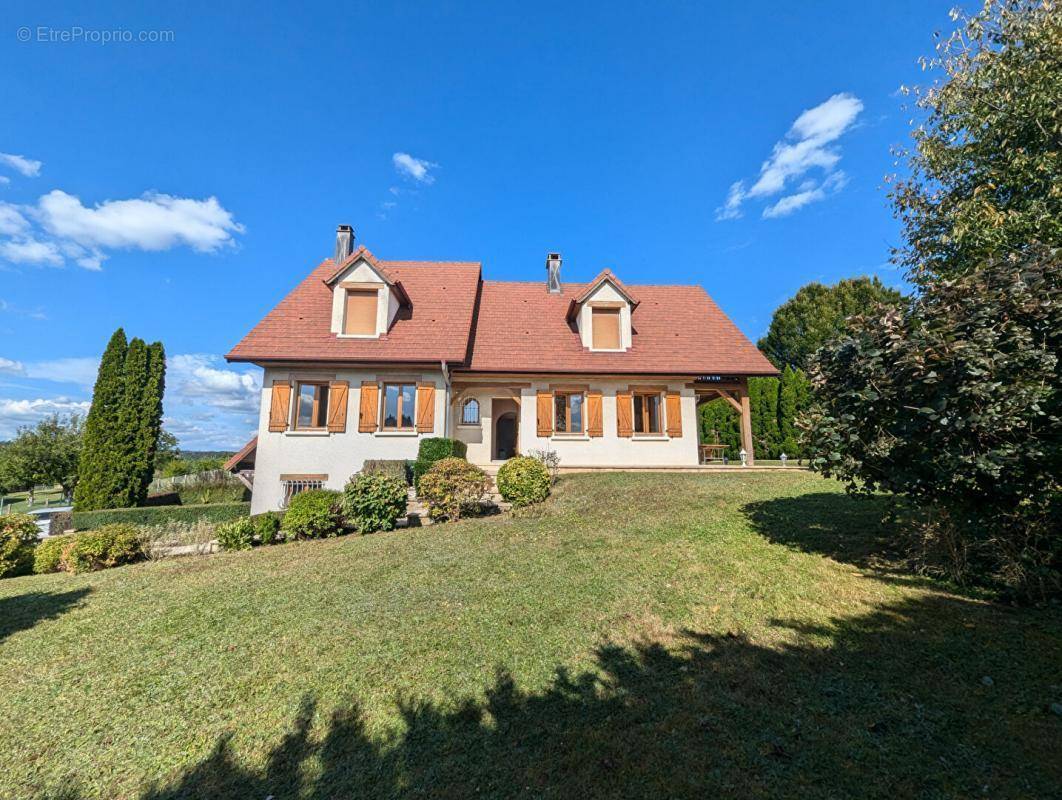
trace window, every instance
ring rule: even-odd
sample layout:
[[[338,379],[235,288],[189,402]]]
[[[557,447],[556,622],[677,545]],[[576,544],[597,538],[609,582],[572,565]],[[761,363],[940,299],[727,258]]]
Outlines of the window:
[[[661,433],[660,416],[661,397],[659,393],[635,393],[633,397],[634,423],[634,433],[639,434],[657,434]]]
[[[480,422],[480,411],[479,402],[475,399],[467,399],[462,408],[461,425],[478,425]]]
[[[327,383],[307,383],[298,383],[297,407],[295,423],[295,429],[321,429],[326,428],[327,422],[329,387]]]
[[[292,497],[304,491],[323,488],[328,475],[313,475],[287,476],[281,475],[281,481],[283,492],[281,507],[287,508]]]
[[[382,425],[383,430],[412,430],[414,426],[414,420],[416,400],[416,384],[384,384],[383,418]]]
[[[617,350],[622,348],[621,331],[621,308],[597,307],[591,306],[592,332],[592,349]]]
[[[378,291],[374,289],[346,289],[343,334],[366,335],[375,335],[377,331],[377,319]]]
[[[584,433],[584,395],[580,393],[565,393],[557,392],[555,396],[555,432],[560,433]]]

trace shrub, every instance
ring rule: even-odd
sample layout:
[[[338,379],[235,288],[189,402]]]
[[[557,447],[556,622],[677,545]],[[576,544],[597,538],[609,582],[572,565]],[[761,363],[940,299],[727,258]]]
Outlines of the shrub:
[[[13,514],[0,517],[0,578],[28,574],[32,569],[34,557],[34,545],[38,537],[39,529],[31,516],[24,514]]]
[[[439,437],[429,437],[421,440],[418,451],[418,456],[412,467],[414,484],[418,485],[420,477],[426,473],[434,463],[440,460],[453,457],[463,459],[467,452],[467,444],[458,440]]]
[[[36,546],[33,556],[33,572],[39,574],[52,573],[60,571],[62,558],[64,549],[73,544],[77,535],[69,534],[67,535],[51,536],[43,540]]]
[[[556,482],[559,473],[560,463],[560,458],[558,453],[552,450],[538,449],[533,449],[527,452],[529,457],[541,462],[546,468],[548,472],[551,485]]]
[[[380,473],[362,473],[352,477],[345,487],[342,504],[344,514],[349,522],[361,533],[393,529],[396,519],[405,513],[408,500],[408,490],[405,482],[396,477]]]
[[[506,461],[499,470],[497,478],[498,490],[504,499],[512,503],[515,508],[543,501],[549,495],[551,481],[549,471],[542,461],[532,457],[517,456]]]
[[[206,520],[198,520],[193,522],[171,521],[161,525],[138,527],[142,550],[147,558],[156,560],[172,556],[171,547],[195,544],[197,553],[204,554],[210,552],[210,544],[216,537],[216,525]]]
[[[341,513],[339,507],[340,492],[324,489],[315,489],[301,492],[292,497],[283,519],[282,528],[287,538],[317,538],[335,536],[339,534],[343,526]]]
[[[161,492],[148,495],[141,507],[151,507],[177,505],[181,505],[181,497],[175,490],[168,492]]]
[[[480,502],[490,487],[490,478],[479,468],[460,458],[453,457],[439,460],[421,477],[418,488],[418,496],[428,504],[430,517],[435,520],[455,520],[478,508]]]
[[[103,526],[98,529],[74,535],[72,543],[63,549],[60,561],[62,568],[66,571],[78,574],[112,567],[136,561],[144,557],[138,531],[133,525],[116,523]]]
[[[72,513],[68,511],[55,512],[51,517],[49,524],[49,536],[57,536],[62,534],[73,527],[72,518]]]
[[[249,515],[249,502],[238,503],[149,507],[101,510],[97,511],[73,512],[73,527],[78,530],[89,530],[113,523],[125,523],[142,526],[153,525],[162,525],[172,521],[185,522],[189,523],[204,520],[212,522],[223,522]]]
[[[403,460],[367,459],[364,463],[361,470],[361,474],[381,474],[396,478],[402,481],[407,485],[411,485],[412,475],[412,462]]]
[[[269,511],[251,518],[254,524],[256,534],[261,544],[266,545],[272,544],[277,541],[283,538],[280,534],[281,522],[281,515],[275,512]]]
[[[180,499],[180,504],[191,505],[215,504],[241,502],[247,499],[247,489],[239,480],[212,479],[204,481],[176,486],[176,491]]]
[[[244,517],[217,525],[216,536],[218,544],[222,550],[230,551],[239,550],[246,550],[252,547],[255,530],[255,525],[250,517]]]

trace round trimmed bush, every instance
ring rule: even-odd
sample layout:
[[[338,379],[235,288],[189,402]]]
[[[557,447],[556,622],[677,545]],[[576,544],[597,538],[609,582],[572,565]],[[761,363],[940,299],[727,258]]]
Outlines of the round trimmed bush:
[[[417,490],[418,497],[425,501],[429,507],[429,514],[433,520],[455,520],[471,512],[478,510],[480,502],[489,489],[491,483],[490,479],[481,469],[461,458],[445,458],[434,463],[428,471],[420,478]]]
[[[0,578],[26,574],[32,571],[34,556],[34,547],[40,530],[32,517],[25,514],[11,514],[0,517]]]
[[[144,556],[138,529],[134,526],[122,523],[115,523],[75,535],[73,543],[63,549],[60,561],[61,566],[66,572],[81,573],[109,568],[139,560]]]
[[[255,532],[261,544],[268,545],[284,538],[280,534],[281,520],[281,516],[275,512],[269,511],[251,518],[254,524]]]
[[[52,573],[60,571],[63,553],[66,548],[73,545],[76,540],[76,534],[69,534],[49,537],[41,541],[34,550],[33,572],[39,574]]]
[[[362,533],[393,529],[397,519],[405,513],[408,500],[408,493],[405,481],[382,473],[362,473],[354,475],[346,485],[342,503],[343,511],[349,523]]]
[[[249,516],[219,524],[215,530],[217,541],[222,550],[229,551],[246,550],[252,547],[255,530],[255,525]]]
[[[323,489],[314,489],[301,492],[292,497],[283,518],[281,529],[287,538],[311,539],[336,536],[341,532],[343,525],[339,501],[342,494],[338,491]]]
[[[504,463],[499,470],[497,477],[497,487],[501,496],[515,507],[524,506],[543,501],[550,493],[550,474],[548,468],[540,460],[525,456],[515,456]]]

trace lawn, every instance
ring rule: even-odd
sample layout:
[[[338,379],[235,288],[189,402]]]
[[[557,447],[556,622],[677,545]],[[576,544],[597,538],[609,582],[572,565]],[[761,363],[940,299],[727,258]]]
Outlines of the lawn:
[[[35,491],[34,503],[31,507],[29,503],[29,493],[24,491],[12,493],[3,497],[2,513],[19,513],[51,506],[64,505],[64,498],[61,488],[57,487]]]
[[[1062,783],[1062,718],[1049,707],[1062,701],[1062,612],[999,606],[904,572],[895,565],[876,501],[849,499],[837,486],[808,473],[563,475],[552,499],[531,514],[132,566],[81,577],[52,575],[0,580],[0,797],[124,798],[541,797],[1057,797]]]

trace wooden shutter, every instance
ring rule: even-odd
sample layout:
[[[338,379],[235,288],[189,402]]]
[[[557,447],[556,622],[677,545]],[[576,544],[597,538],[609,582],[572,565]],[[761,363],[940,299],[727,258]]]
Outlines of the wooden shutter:
[[[602,393],[598,391],[587,393],[587,434],[591,437],[603,437]]]
[[[363,382],[361,386],[359,418],[359,432],[376,432],[378,425],[378,400],[379,390],[376,382]]]
[[[552,435],[553,429],[553,394],[549,392],[539,392],[537,395],[537,435],[540,437],[547,437]]]
[[[666,396],[666,431],[668,436],[675,437],[682,437],[681,403],[681,397],[679,393],[675,392],[668,392]]]
[[[617,392],[616,399],[617,423],[617,436],[625,438],[630,438],[633,434],[633,404],[632,395],[628,392]]]
[[[603,308],[591,307],[592,347],[596,349],[621,349],[621,312],[619,308]]]
[[[416,399],[416,430],[421,433],[431,433],[434,429],[435,392],[436,388],[433,383],[420,383],[417,388]]]
[[[379,294],[377,290],[348,289],[346,293],[344,323],[344,334],[374,335],[377,331],[377,311]]]
[[[329,402],[327,427],[330,432],[345,432],[346,428],[349,383],[345,381],[332,381],[329,386]]]
[[[269,432],[280,432],[288,429],[290,416],[291,381],[273,380],[269,424]]]

